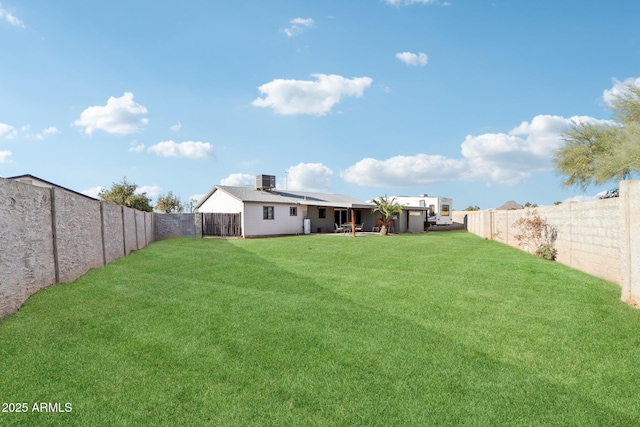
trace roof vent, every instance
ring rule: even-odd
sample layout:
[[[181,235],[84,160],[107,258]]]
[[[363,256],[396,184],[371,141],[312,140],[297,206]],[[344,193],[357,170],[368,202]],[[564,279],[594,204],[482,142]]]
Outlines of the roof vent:
[[[257,175],[256,178],[256,189],[259,190],[269,190],[275,188],[276,184],[276,177],[272,175]]]

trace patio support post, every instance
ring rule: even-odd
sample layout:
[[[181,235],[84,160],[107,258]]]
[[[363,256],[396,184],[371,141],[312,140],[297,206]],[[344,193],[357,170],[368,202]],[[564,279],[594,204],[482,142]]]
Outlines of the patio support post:
[[[355,210],[353,209],[351,209],[351,223],[352,237],[355,237]]]

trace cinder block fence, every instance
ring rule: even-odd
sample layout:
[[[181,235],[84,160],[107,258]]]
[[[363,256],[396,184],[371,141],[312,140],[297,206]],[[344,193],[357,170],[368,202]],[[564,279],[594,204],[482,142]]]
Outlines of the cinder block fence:
[[[557,239],[555,245],[558,252],[557,261],[576,269],[621,285],[623,301],[636,306],[640,303],[640,181],[621,181],[619,197],[578,203],[564,203],[559,205],[506,211],[491,210],[467,212],[467,227],[468,231],[485,238],[498,241],[511,246],[519,247],[515,236],[521,231],[514,223],[535,209],[539,216],[558,229]]]
[[[202,214],[174,214],[166,215],[143,212],[121,206],[108,204],[57,188],[44,188],[0,178],[0,317],[17,311],[27,298],[41,289],[55,283],[71,282],[93,268],[102,266],[135,250],[143,248],[153,241],[172,237],[187,236],[202,237]],[[555,245],[558,252],[557,261],[592,275],[597,276],[621,285],[622,300],[632,305],[640,306],[640,181],[622,181],[619,198],[535,208],[538,214],[559,230]],[[521,230],[514,224],[531,210],[465,212],[468,231],[482,237],[518,247],[518,242],[515,237]]]
[[[26,299],[39,290],[52,284],[72,282],[92,268],[100,267],[135,250],[143,248],[154,240],[154,214],[98,201],[57,188],[45,188],[11,180],[0,178],[0,317],[17,311]]]

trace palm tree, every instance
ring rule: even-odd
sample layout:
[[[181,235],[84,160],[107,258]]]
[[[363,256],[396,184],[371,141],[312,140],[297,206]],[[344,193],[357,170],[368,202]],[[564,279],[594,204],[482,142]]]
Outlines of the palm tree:
[[[386,195],[372,200],[375,206],[372,208],[372,212],[378,212],[381,214],[383,223],[380,229],[380,235],[387,235],[388,231],[389,225],[394,215],[399,214],[403,210],[402,206],[396,203],[396,199],[392,197],[391,201]]]

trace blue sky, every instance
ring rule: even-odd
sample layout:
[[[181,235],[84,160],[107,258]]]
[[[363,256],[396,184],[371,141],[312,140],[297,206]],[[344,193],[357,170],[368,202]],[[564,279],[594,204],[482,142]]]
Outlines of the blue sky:
[[[30,174],[89,195],[125,177],[153,197],[171,191],[185,200],[206,193],[214,184],[252,185],[256,174],[276,174],[279,188],[341,193],[365,200],[382,195],[439,195],[453,198],[456,210],[472,205],[493,209],[508,200],[545,204],[591,196],[616,184],[580,190],[562,188],[549,159],[571,121],[603,122],[612,118],[607,103],[624,82],[640,81],[640,1],[413,0],[224,1],[62,0],[0,0],[0,177]]]

